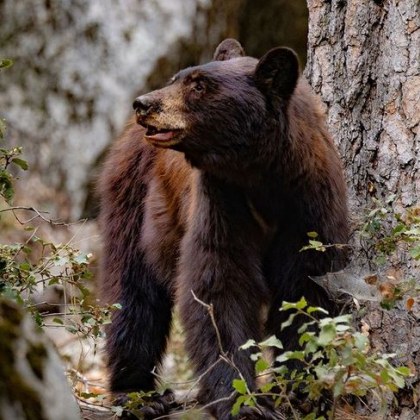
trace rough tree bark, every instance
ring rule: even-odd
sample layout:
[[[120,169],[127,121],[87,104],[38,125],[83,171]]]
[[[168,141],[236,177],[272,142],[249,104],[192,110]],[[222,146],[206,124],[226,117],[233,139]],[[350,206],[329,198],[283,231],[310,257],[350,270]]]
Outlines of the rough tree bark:
[[[383,199],[391,193],[397,194],[393,206],[395,211],[404,213],[407,207],[419,206],[420,181],[420,3],[416,0],[308,0],[309,15],[308,58],[306,75],[311,84],[326,105],[329,126],[346,164],[346,172],[349,185],[351,206],[355,220],[360,217],[363,208],[369,206],[373,197]],[[397,353],[399,361],[412,367],[414,376],[411,380],[412,389],[408,391],[409,399],[420,395],[419,371],[420,367],[420,312],[418,299],[410,312],[402,306],[391,311],[384,311],[374,304],[368,305],[368,312],[364,319],[371,328],[371,340],[374,348],[382,352]],[[387,269],[397,281],[407,278],[414,278],[420,283],[419,265],[408,260],[403,263],[389,260]],[[400,398],[400,418],[419,418],[419,409]]]

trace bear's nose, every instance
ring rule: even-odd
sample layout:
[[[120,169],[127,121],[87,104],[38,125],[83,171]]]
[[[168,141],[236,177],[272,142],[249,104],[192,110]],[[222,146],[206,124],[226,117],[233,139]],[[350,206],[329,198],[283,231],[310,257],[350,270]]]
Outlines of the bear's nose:
[[[146,94],[135,99],[133,103],[133,107],[134,109],[138,114],[145,115],[149,112],[153,104],[153,102],[152,98],[148,97]]]

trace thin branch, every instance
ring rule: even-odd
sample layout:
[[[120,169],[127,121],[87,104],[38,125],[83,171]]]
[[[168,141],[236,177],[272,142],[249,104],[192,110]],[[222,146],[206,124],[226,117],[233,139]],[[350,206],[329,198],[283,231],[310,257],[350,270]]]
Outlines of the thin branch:
[[[222,342],[220,333],[215,320],[213,304],[208,304],[199,299],[191,289],[191,292],[195,301],[196,301],[200,304],[207,309],[217,337],[218,347],[219,345],[219,350],[222,356],[227,357],[227,353],[223,350]]]
[[[208,312],[213,326],[215,331],[219,348],[220,354],[220,358],[232,367],[238,374],[240,378],[245,384],[247,393],[250,395],[252,394],[249,388],[246,380],[242,373],[231,358],[230,359],[227,352],[223,349],[221,337],[215,318],[213,304],[208,304],[199,299],[191,289],[191,291],[194,299],[200,304],[206,308]]]
[[[39,218],[51,225],[58,226],[70,226],[80,222],[68,223],[57,220],[50,219],[44,216],[44,214],[49,214],[49,211],[41,211],[31,206],[14,206],[4,209],[0,209],[0,213],[11,211],[13,212],[14,216],[18,222],[22,225],[29,223],[37,218]],[[36,215],[25,221],[20,220],[15,213],[15,211],[29,211],[34,213]]]

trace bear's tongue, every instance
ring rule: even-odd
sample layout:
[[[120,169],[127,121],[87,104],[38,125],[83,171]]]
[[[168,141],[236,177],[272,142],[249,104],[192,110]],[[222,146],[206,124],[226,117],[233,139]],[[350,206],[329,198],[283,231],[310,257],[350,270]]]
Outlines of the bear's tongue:
[[[166,131],[164,132],[159,132],[155,134],[151,135],[150,134],[146,134],[148,138],[149,138],[160,141],[165,141],[170,140],[173,136],[173,131]]]
[[[157,129],[153,127],[149,127],[146,133],[146,136],[151,139],[159,141],[167,141],[171,139],[175,133],[171,130],[162,130],[158,131]]]

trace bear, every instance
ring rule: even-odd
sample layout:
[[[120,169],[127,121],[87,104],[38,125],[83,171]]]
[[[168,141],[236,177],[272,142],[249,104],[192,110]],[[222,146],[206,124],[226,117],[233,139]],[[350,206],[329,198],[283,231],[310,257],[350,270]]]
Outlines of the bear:
[[[249,339],[257,340],[276,334],[287,350],[298,346],[297,327],[279,328],[289,315],[279,310],[283,301],[297,301],[304,295],[309,303],[335,313],[337,305],[327,292],[309,278],[344,268],[346,258],[345,247],[328,247],[326,252],[300,251],[308,242],[308,232],[317,232],[321,241],[327,244],[346,244],[349,233],[346,186],[340,157],[328,132],[320,103],[300,73],[298,59],[293,50],[282,47],[271,49],[260,60],[246,56],[238,40],[227,39],[217,47],[212,62],[180,70],[165,87],[138,97],[134,102],[135,113],[119,140],[112,146],[100,175],[99,186],[101,204],[100,219],[104,245],[101,267],[102,286],[106,302],[122,304],[106,330],[106,349],[111,392],[118,396],[133,391],[153,391],[156,385],[154,369],[160,365],[170,330],[173,308],[177,303],[185,333],[185,347],[199,381],[198,401],[217,419],[230,419],[235,396],[232,381],[241,374],[252,391],[257,387],[250,351],[238,349]],[[270,403],[263,400],[257,408],[243,407],[238,418],[279,418]],[[145,418],[153,418],[165,413],[174,400],[169,391],[162,396],[156,395],[154,403],[144,409]],[[233,361],[234,367],[220,358],[222,350]]]

